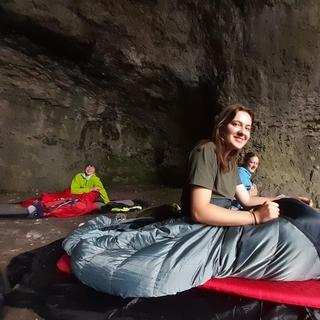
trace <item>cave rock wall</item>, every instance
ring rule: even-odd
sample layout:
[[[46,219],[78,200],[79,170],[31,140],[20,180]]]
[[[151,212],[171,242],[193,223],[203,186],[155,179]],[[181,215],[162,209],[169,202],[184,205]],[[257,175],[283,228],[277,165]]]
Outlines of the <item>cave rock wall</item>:
[[[188,151],[197,140],[209,136],[214,116],[222,106],[237,101],[252,107],[256,115],[256,123],[249,149],[257,151],[262,159],[256,181],[265,193],[293,193],[309,194],[315,197],[319,194],[320,160],[319,130],[320,126],[319,102],[320,4],[314,0],[307,6],[297,1],[216,1],[210,2],[188,1],[85,1],[5,0],[0,3],[0,124],[0,187],[2,191],[58,190],[66,186],[74,173],[81,169],[86,162],[94,162],[106,184],[164,183],[181,184]]]

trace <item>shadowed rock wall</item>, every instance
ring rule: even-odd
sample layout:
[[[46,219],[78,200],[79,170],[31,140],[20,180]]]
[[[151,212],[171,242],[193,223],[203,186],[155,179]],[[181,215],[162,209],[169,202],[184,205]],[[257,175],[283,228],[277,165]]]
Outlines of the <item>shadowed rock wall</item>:
[[[187,153],[197,139],[209,136],[214,114],[225,104],[238,101],[250,106],[256,111],[257,121],[251,148],[261,153],[261,164],[258,183],[267,191],[310,193],[316,196],[319,192],[319,129],[320,125],[319,104],[319,79],[320,6],[316,0],[307,5],[298,1],[216,1],[212,2],[184,1],[82,1],[7,0],[0,3],[1,38],[0,43],[0,104],[1,116],[0,149],[0,189],[5,190],[58,190],[66,186],[74,173],[88,161],[94,161],[107,184],[148,183],[181,183]]]
[[[236,5],[241,2],[234,1],[235,5],[231,10],[226,6],[223,10],[219,10],[224,60],[226,65],[223,89],[224,93],[222,100],[226,103],[230,101],[239,100],[246,104],[255,108],[256,124],[251,147],[261,155],[261,164],[258,174],[258,184],[263,187],[266,193],[310,193],[315,196],[320,193],[320,125],[319,92],[320,68],[319,57],[320,4],[316,1],[309,1],[308,7],[302,1],[258,1],[259,5],[250,0],[246,6]]]

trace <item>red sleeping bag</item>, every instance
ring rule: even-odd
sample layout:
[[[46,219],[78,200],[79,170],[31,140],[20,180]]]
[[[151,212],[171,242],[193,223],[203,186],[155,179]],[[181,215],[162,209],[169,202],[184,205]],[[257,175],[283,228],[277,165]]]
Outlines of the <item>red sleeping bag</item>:
[[[40,202],[43,209],[43,216],[46,217],[61,217],[59,218],[72,217],[82,215],[97,209],[99,208],[95,202],[99,196],[99,192],[92,192],[81,194],[71,194],[70,189],[66,189],[61,193],[42,193],[39,199],[30,199],[25,201],[21,203],[21,206],[28,207],[29,205],[33,205]]]

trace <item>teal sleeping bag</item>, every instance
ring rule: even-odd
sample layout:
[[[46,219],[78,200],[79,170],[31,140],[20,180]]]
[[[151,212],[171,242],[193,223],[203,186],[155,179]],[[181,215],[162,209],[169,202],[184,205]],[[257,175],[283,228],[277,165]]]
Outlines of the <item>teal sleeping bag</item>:
[[[320,241],[320,216],[317,211],[294,199],[279,199],[281,218],[260,225],[235,227],[220,227],[204,225],[190,222],[187,218],[172,219],[140,226],[134,226],[130,223],[118,223],[104,216],[99,216],[76,230],[64,241],[63,246],[70,257],[73,272],[80,281],[96,290],[124,297],[154,297],[173,294],[201,285],[211,278],[236,277],[255,279],[271,279],[285,281],[315,279],[320,279],[319,245]]]

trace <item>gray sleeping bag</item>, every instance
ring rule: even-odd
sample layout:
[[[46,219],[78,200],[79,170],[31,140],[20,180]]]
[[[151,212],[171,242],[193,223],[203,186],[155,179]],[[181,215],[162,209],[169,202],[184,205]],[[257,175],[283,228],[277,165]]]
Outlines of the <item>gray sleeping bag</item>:
[[[213,277],[240,277],[256,279],[295,280],[320,279],[320,216],[318,212],[295,200],[291,202],[282,202],[282,211],[290,210],[290,214],[267,223],[254,226],[232,227],[217,227],[192,223],[185,218],[173,219],[133,228],[130,223],[120,224],[104,216],[97,217],[73,232],[63,243],[64,248],[70,257],[73,272],[83,283],[100,291],[124,297],[153,297],[174,294],[202,284]]]

